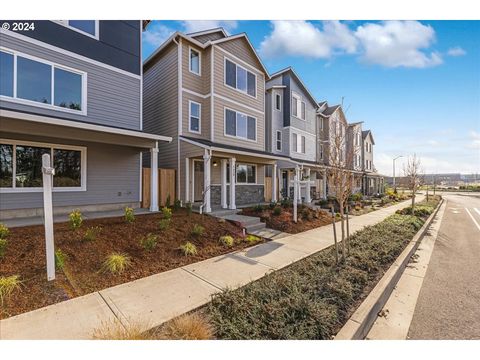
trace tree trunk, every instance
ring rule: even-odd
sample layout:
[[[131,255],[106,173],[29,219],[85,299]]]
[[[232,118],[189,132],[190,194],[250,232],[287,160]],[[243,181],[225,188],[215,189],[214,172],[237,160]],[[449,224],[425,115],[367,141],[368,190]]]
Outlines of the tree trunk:
[[[335,216],[334,205],[331,206],[332,217],[333,231],[334,235],[335,253],[335,257],[336,263],[338,266],[339,260],[339,255],[337,238],[336,231]]]
[[[341,202],[340,207],[341,228],[341,232],[342,250],[342,261],[345,262],[346,256],[345,236],[345,228],[344,213],[343,202]]]
[[[349,223],[349,205],[347,205],[346,208],[346,221],[347,239],[347,255],[350,255],[350,240]]]
[[[412,199],[412,215],[414,215],[415,203],[415,190],[413,190]]]

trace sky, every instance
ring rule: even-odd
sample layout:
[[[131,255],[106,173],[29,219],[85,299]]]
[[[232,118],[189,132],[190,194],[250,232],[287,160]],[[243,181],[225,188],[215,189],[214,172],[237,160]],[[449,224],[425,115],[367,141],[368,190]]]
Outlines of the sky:
[[[283,20],[269,21],[190,21],[153,21],[143,35],[143,54],[144,60],[175,31],[192,32],[222,26],[229,34],[246,33],[270,73],[292,66],[319,102],[326,100],[332,105],[343,102],[348,122],[364,121],[363,128],[372,130],[375,142],[374,151],[374,166],[383,175],[392,175],[392,159],[397,156],[404,156],[396,161],[396,174],[401,175],[404,161],[414,153],[420,156],[424,173],[445,173],[452,172],[471,173],[480,171],[480,21],[287,21]]]

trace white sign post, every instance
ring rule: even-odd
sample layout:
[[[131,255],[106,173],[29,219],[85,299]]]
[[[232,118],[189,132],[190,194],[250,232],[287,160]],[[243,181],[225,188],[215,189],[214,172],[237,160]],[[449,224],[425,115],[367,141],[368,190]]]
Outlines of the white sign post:
[[[45,153],[42,157],[42,166],[43,188],[44,212],[45,239],[46,243],[46,253],[47,275],[48,282],[55,279],[55,267],[54,244],[53,221],[52,191],[53,185],[53,176],[55,173],[54,168],[51,167],[50,155]]]
[[[293,209],[293,220],[296,224],[297,222],[297,208],[299,188],[298,172],[296,172],[294,176],[294,187],[293,185],[294,190]]]

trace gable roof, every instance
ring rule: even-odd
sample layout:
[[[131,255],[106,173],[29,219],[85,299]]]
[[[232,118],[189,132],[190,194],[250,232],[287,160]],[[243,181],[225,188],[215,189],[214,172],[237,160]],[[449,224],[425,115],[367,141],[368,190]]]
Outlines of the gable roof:
[[[215,28],[205,30],[185,34],[191,37],[195,37],[209,34],[216,33],[220,32],[223,36],[224,37],[228,37],[228,35],[222,27],[219,27]]]
[[[290,72],[295,78],[300,85],[307,94],[312,102],[314,103],[316,108],[320,107],[319,106],[316,99],[307,87],[302,80],[291,66],[276,72],[270,75],[270,79],[277,77],[284,74],[285,73]]]
[[[361,122],[349,123],[348,126],[354,126],[359,125],[363,123],[363,121],[359,121]]]
[[[365,140],[368,135],[370,135],[372,142],[373,145],[375,145],[375,143],[372,132],[370,131],[372,130],[366,130],[362,131],[362,139],[364,139]]]
[[[335,111],[341,107],[341,105],[339,104],[337,105],[331,106],[327,106],[327,108],[321,113],[327,116],[331,116]]]
[[[143,63],[143,68],[147,65],[164,49],[172,42],[174,42],[177,37],[183,38],[193,43],[197,46],[202,49],[206,49],[210,46],[229,41],[241,38],[245,38],[248,44],[259,63],[268,80],[270,77],[269,73],[260,57],[250,41],[246,33],[242,33],[230,36],[227,36],[226,32],[221,28],[212,29],[212,32],[222,31],[227,37],[212,41],[208,41],[204,43],[197,41],[191,34],[187,34],[177,31],[175,32],[148,57]],[[196,37],[199,33],[194,33]],[[206,33],[210,30],[207,30],[203,33]]]

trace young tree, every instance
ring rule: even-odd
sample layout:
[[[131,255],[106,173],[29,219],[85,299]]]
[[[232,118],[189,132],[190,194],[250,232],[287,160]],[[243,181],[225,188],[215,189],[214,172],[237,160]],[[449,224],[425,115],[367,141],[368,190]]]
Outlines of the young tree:
[[[415,154],[409,157],[406,164],[404,164],[403,169],[404,175],[406,179],[408,188],[412,193],[412,204],[411,206],[412,210],[412,214],[414,214],[415,202],[416,193],[421,184],[421,180],[423,175],[423,172],[421,166],[421,160]]]
[[[333,121],[330,129],[329,152],[328,157],[330,166],[327,173],[329,188],[335,196],[339,206],[341,229],[342,258],[344,262],[350,246],[349,240],[345,235],[345,208],[349,198],[352,193],[354,182],[353,162],[356,152],[355,146],[348,148],[349,134],[345,125],[339,121]]]

